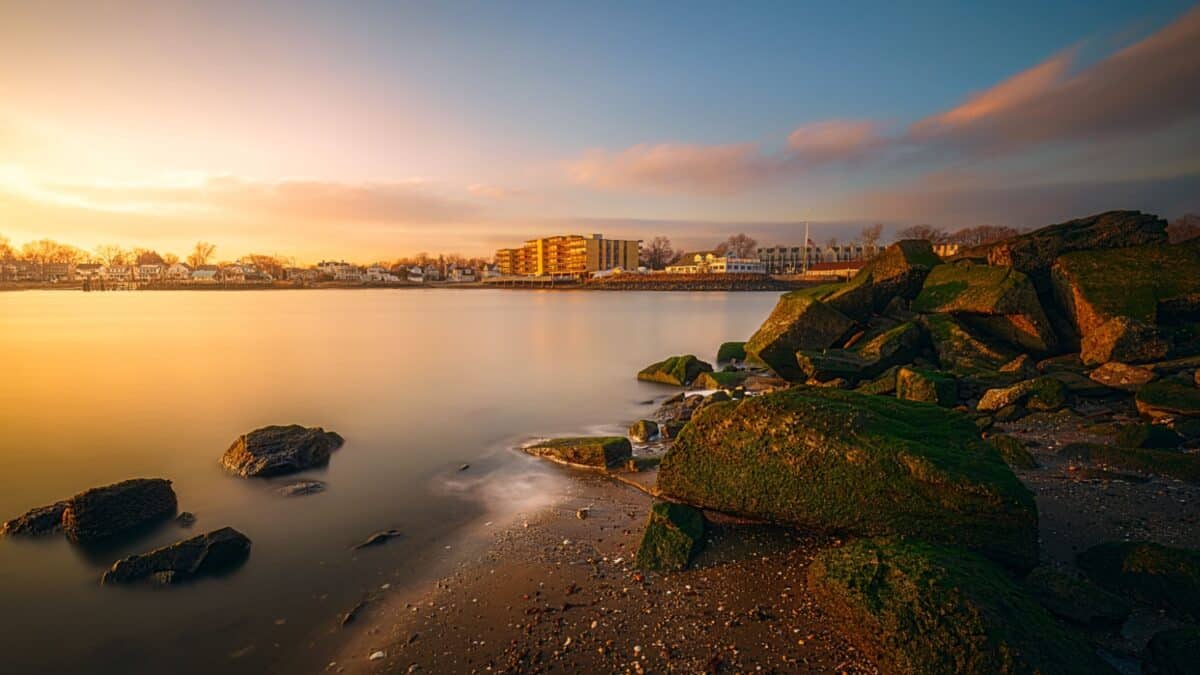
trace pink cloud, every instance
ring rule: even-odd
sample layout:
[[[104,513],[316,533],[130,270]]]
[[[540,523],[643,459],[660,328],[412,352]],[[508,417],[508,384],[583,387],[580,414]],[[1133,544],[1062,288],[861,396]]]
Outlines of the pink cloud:
[[[886,139],[880,134],[878,125],[871,121],[828,120],[799,127],[788,136],[788,146],[793,153],[796,160],[811,165],[837,161],[848,161],[864,158],[886,144]]]
[[[754,144],[702,145],[676,144],[641,144],[616,153],[595,149],[567,166],[570,177],[576,183],[603,189],[608,189],[676,193],[730,194],[770,179],[779,174],[781,163],[761,155]]]

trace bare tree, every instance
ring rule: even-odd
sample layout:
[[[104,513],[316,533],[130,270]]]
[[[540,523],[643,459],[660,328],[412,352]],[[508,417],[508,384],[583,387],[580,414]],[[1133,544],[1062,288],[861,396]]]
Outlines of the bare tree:
[[[196,243],[192,254],[188,256],[188,263],[193,267],[206,266],[214,254],[216,246],[210,243],[201,241]]]
[[[1188,213],[1176,219],[1169,224],[1167,228],[1170,243],[1177,243],[1189,240],[1200,236],[1200,215],[1193,213]]]
[[[164,263],[169,266],[174,265],[180,261],[179,255],[172,253],[165,253],[161,256]]]
[[[883,226],[880,222],[875,224],[863,227],[860,233],[859,238],[866,254],[870,255],[875,251],[882,236]]]
[[[0,260],[9,260],[15,256],[15,252],[8,238],[0,234]]]
[[[1013,227],[992,225],[982,225],[978,226],[962,228],[948,235],[948,241],[969,247],[982,245],[999,241],[1018,235],[1020,231]]]
[[[155,251],[150,249],[138,248],[134,248],[132,255],[135,263],[139,265],[164,264],[162,256]]]
[[[657,236],[642,248],[641,255],[642,264],[651,269],[660,270],[674,263],[681,253],[675,250],[670,239],[664,236]]]
[[[730,236],[727,240],[718,246],[717,250],[723,254],[738,258],[754,258],[757,250],[757,241],[751,237],[743,233]]]
[[[42,266],[55,263],[75,263],[85,258],[84,252],[77,248],[48,239],[44,239],[26,243],[22,248],[22,257],[28,261],[37,263]]]
[[[104,264],[109,266],[126,264],[127,258],[127,253],[121,246],[114,244],[105,244],[96,247],[95,252]]]
[[[897,233],[898,239],[923,239],[935,244],[940,243],[945,243],[948,239],[947,233],[941,228],[926,224],[921,224],[908,227],[901,230]]]

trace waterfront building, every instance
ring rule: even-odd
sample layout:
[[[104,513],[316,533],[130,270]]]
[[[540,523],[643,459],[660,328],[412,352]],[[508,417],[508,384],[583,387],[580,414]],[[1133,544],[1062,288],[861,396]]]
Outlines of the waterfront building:
[[[950,258],[958,253],[961,248],[961,245],[957,243],[941,243],[933,245],[933,250],[935,254],[944,259]]]
[[[559,235],[529,240],[521,248],[499,249],[496,254],[496,262],[502,274],[526,276],[563,276],[586,277],[597,271],[616,269],[635,270],[639,265],[640,240],[626,240],[606,239],[600,234],[585,235]]]
[[[137,268],[129,265],[112,265],[108,267],[107,276],[108,279],[119,281],[131,281],[137,278]]]
[[[763,274],[767,271],[760,260],[752,258],[740,258],[722,254],[716,251],[687,252],[674,264],[667,267],[666,271],[670,273],[697,274],[720,274],[727,273],[750,274]]]
[[[106,272],[105,268],[102,264],[92,263],[84,263],[76,266],[75,271],[75,275],[77,279],[99,279],[104,278]]]
[[[177,281],[186,281],[191,279],[192,274],[192,270],[187,264],[180,262],[176,262],[167,267],[165,272],[165,276],[168,280]]]
[[[191,280],[197,282],[209,283],[218,281],[220,271],[217,265],[201,265],[192,270]]]
[[[400,281],[399,277],[389,270],[378,265],[366,268],[366,280],[371,282],[382,283],[394,283]]]
[[[823,263],[834,263],[867,260],[878,253],[879,246],[865,246],[859,243],[819,246],[810,240],[807,246],[783,246],[761,247],[757,249],[758,260],[763,264],[765,272],[772,274],[798,274],[815,265]]]
[[[157,280],[162,278],[163,274],[163,265],[155,263],[137,265],[137,278],[145,280]]]
[[[477,277],[474,269],[468,266],[460,266],[456,264],[452,264],[448,266],[446,276],[447,280],[451,282],[464,283],[476,281]]]
[[[72,263],[49,263],[45,265],[45,270],[43,275],[43,279],[50,282],[73,281],[75,277],[75,270],[76,266]]]
[[[321,261],[315,266],[321,274],[334,279],[338,278],[339,273],[344,274],[350,271],[354,266],[344,261]]]

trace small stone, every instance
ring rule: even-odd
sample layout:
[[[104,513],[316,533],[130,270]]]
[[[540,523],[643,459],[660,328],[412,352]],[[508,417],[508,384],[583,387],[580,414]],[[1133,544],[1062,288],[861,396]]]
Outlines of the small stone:
[[[586,519],[589,515],[589,508],[582,508],[577,510],[576,515],[578,519],[582,520]]]
[[[385,659],[386,655],[384,651],[375,651],[369,655],[369,660],[373,661]]]

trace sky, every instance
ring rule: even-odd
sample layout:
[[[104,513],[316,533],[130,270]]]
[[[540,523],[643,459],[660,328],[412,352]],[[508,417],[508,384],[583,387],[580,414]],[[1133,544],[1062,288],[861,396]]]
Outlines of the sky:
[[[186,254],[197,239],[217,243],[219,258],[254,252],[317,259],[383,260],[425,251],[482,255],[540,234],[597,232],[614,237],[670,236],[680,247],[708,246],[738,231],[766,244],[799,243],[807,220],[816,240],[853,238],[863,225],[881,221],[890,233],[909,224],[1037,226],[1111,209],[1141,209],[1169,218],[1200,210],[1200,5],[1174,1],[998,2],[308,2],[75,2],[0,0],[0,234],[17,243],[48,237],[89,249],[112,242]]]

